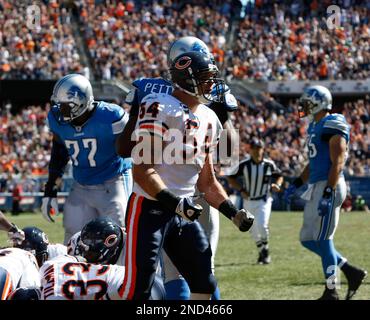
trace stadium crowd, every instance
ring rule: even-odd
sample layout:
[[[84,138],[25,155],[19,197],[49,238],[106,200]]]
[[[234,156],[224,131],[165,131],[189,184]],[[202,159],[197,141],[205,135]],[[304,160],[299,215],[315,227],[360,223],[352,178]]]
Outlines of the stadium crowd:
[[[255,7],[249,1],[245,11],[245,17],[240,21],[235,40],[226,58],[227,73],[230,78],[244,79],[249,78],[264,80],[288,80],[365,79],[370,76],[370,1],[341,1],[337,2],[340,9],[340,28],[329,29],[326,11],[333,1],[278,1],[270,2],[265,0],[255,1]]]
[[[82,72],[83,69],[77,49],[73,32],[71,26],[71,16],[66,7],[60,5],[61,1],[52,0],[47,3],[36,2],[41,14],[39,24],[36,10],[32,11],[27,1],[18,0],[12,1],[0,0],[0,79],[43,79],[58,78],[69,72]],[[31,18],[31,14],[35,14],[34,18]]]
[[[228,79],[290,80],[303,79],[364,79],[370,76],[370,5],[368,1],[348,0],[338,2],[341,9],[341,27],[331,30],[326,25],[326,8],[331,4],[329,0],[319,1],[305,1],[301,0],[277,1],[271,6],[267,0],[247,1],[222,0],[206,1],[160,0],[156,1],[134,0],[121,1],[103,0],[98,1],[82,0],[66,2],[53,0],[38,4],[42,12],[40,27],[31,30],[26,27],[26,2],[0,0],[0,77],[4,79],[15,78],[57,78],[71,71],[80,72],[85,69],[78,54],[72,27],[72,12],[76,12],[76,17],[80,22],[79,27],[86,44],[96,74],[103,79],[121,79],[129,81],[141,76],[165,76],[167,44],[182,35],[193,35],[203,40],[210,48]]]
[[[14,115],[10,112],[10,108],[6,108],[0,112],[0,192],[11,191],[17,182],[22,181],[23,192],[40,191],[42,186],[38,183],[36,178],[47,174],[47,167],[50,157],[50,136],[45,121],[50,105],[45,106],[32,106],[22,109],[20,113]],[[230,117],[239,131],[241,143],[240,152],[240,158],[245,157],[249,150],[252,137],[258,136],[266,141],[266,152],[269,157],[274,160],[285,176],[295,176],[300,173],[307,160],[305,156],[301,151],[306,145],[305,134],[307,127],[307,121],[298,118],[296,101],[292,100],[283,108],[271,108],[269,103],[264,103],[260,100],[256,100],[254,107],[248,106],[239,101],[239,110]],[[345,174],[359,176],[370,176],[370,133],[368,129],[370,120],[370,97],[367,98],[345,103],[340,111],[345,115],[348,122],[351,126],[351,137],[349,155]],[[266,99],[275,100],[266,94]]]

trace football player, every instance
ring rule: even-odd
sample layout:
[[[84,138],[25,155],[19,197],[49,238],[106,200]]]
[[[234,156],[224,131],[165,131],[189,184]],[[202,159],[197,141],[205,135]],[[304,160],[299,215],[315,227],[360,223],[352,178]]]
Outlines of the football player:
[[[300,239],[303,246],[321,257],[326,283],[324,292],[320,299],[329,300],[338,300],[339,298],[336,288],[337,274],[337,266],[343,271],[348,281],[348,288],[346,299],[351,299],[366,276],[368,272],[350,264],[335,248],[333,239],[339,220],[340,207],[346,196],[346,185],[343,173],[346,160],[350,133],[350,128],[342,114],[329,114],[332,107],[332,96],[329,90],[321,85],[306,87],[300,99],[299,112],[301,117],[310,116],[310,123],[308,129],[308,138],[307,142],[309,162],[301,174],[288,188],[285,192],[284,198],[288,201],[298,188],[308,181],[309,185],[307,190],[302,196],[307,202],[304,209],[303,225],[300,234]]]
[[[244,210],[237,210],[228,198],[226,193],[215,177],[212,160],[212,153],[217,146],[222,127],[215,113],[200,102],[206,99],[212,99],[210,93],[215,86],[222,86],[223,82],[218,77],[218,69],[209,56],[199,52],[188,52],[177,57],[170,68],[171,78],[174,88],[172,95],[162,94],[149,94],[141,101],[140,110],[135,132],[143,141],[136,145],[133,174],[134,178],[134,191],[130,197],[127,216],[126,275],[120,294],[123,299],[148,299],[162,247],[189,285],[192,299],[209,299],[217,286],[211,267],[212,252],[204,230],[197,220],[202,211],[202,207],[193,201],[196,185],[206,201],[230,219],[242,231],[247,231],[252,226],[253,216]],[[162,151],[169,146],[176,133],[180,133],[181,143],[175,145],[175,163],[171,163],[171,159],[167,159]],[[140,163],[140,150],[136,158],[136,153],[141,147],[152,152],[148,162]],[[221,99],[217,89],[217,99]]]
[[[25,236],[25,238],[22,242],[14,243],[13,247],[17,247],[30,252],[35,256],[40,266],[46,261],[60,255],[63,255],[67,253],[67,247],[61,244],[50,244],[48,238],[45,232],[40,229],[36,227],[26,227],[22,229]]]
[[[49,170],[49,174],[42,203],[42,212],[45,219],[50,222],[54,222],[52,215],[58,213],[57,186],[62,176],[68,160],[72,159],[74,183],[64,206],[63,224],[65,229],[64,243],[66,244],[72,235],[81,230],[86,223],[96,217],[106,214],[123,227],[128,196],[131,192],[132,182],[131,169],[131,159],[124,159],[116,154],[114,147],[116,138],[123,130],[128,119],[128,115],[120,106],[102,101],[94,101],[92,87],[87,78],[78,74],[70,74],[60,79],[55,85],[51,99],[53,105],[48,114],[47,123],[53,135],[53,140]]]
[[[39,266],[35,256],[30,252],[17,248],[4,248],[0,250],[0,300],[7,300],[13,291],[20,287],[40,287]]]
[[[118,153],[126,157],[131,156],[131,149],[135,143],[131,138],[131,134],[136,124],[140,106],[140,102],[147,94],[158,93],[171,94],[173,90],[171,82],[162,78],[143,78],[133,82],[134,89],[130,91],[126,99],[126,103],[131,105],[130,118],[126,127],[123,133],[117,140],[117,147]],[[215,112],[221,123],[224,129],[227,129],[227,137],[233,147],[238,145],[234,142],[238,137],[228,114],[237,110],[237,102],[234,96],[230,92],[229,88],[225,85],[222,99],[211,101],[203,101]],[[190,298],[190,291],[188,285],[165,253],[163,253],[163,266],[165,278],[165,286],[167,295],[167,299],[186,300]],[[203,207],[203,212],[199,219],[199,221],[205,230],[211,245],[212,253],[212,269],[214,273],[214,261],[218,243],[219,235],[219,212],[208,204],[205,200],[201,198],[195,201]],[[169,48],[167,58],[169,67],[177,57],[186,52],[199,52],[204,54],[210,58],[214,64],[214,59],[206,44],[201,40],[195,37],[189,36],[180,38],[172,43]],[[213,299],[219,299],[220,295],[217,287],[213,295]],[[210,94],[216,95],[216,87]],[[128,141],[131,141],[131,147],[127,147]],[[236,149],[236,153],[240,152]]]
[[[122,284],[125,271],[124,264],[124,250],[126,234],[123,229],[109,218],[105,217],[99,217],[86,224],[80,233],[78,233],[72,237],[68,245],[69,252],[74,253],[74,257],[68,255],[60,256],[47,262],[40,270],[42,285],[42,299],[49,300],[105,300],[118,299],[118,290]],[[163,299],[164,295],[163,286],[157,278],[152,290],[151,297],[157,300]],[[85,261],[81,261],[81,256]]]

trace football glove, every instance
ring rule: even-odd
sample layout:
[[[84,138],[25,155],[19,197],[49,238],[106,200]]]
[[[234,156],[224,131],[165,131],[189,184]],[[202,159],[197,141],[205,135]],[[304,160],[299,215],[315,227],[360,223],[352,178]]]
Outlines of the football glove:
[[[296,192],[297,188],[294,184],[290,184],[288,188],[286,189],[285,189],[283,197],[284,201],[289,205],[291,203],[291,199],[295,192]]]
[[[319,202],[318,207],[318,215],[321,216],[325,216],[331,211],[333,204],[334,189],[328,186],[324,189],[324,190],[323,194]]]
[[[42,204],[41,209],[43,217],[49,222],[55,222],[53,218],[52,217],[53,215],[57,215],[59,214],[57,198],[57,186],[54,184],[48,181],[45,186],[44,196],[42,200]]]
[[[25,239],[25,233],[20,229],[13,223],[12,222],[12,227],[8,232],[8,237],[10,241],[11,241],[13,245],[20,245]]]
[[[238,108],[238,104],[236,99],[234,95],[230,93],[230,88],[226,85],[223,87],[218,87],[214,86],[211,93],[211,96],[217,96],[217,90],[221,90],[222,91],[224,96],[222,102],[213,102],[210,104],[215,104],[211,109],[215,109],[215,108],[216,103],[218,108],[219,107],[223,108],[227,111],[229,112],[233,112],[237,110]]]
[[[175,211],[178,214],[188,221],[193,221],[197,219],[201,215],[203,208],[198,204],[194,203],[195,198],[193,197],[184,197],[186,198],[181,198],[179,202]]]
[[[249,230],[252,226],[254,221],[254,216],[250,212],[245,210],[246,209],[242,209],[237,212],[237,213],[232,219],[233,223],[238,227],[241,232],[245,232]]]
[[[293,195],[296,191],[299,188],[304,184],[302,179],[299,177],[298,177],[291,183],[287,189],[285,189],[283,197],[284,201],[289,205],[291,203],[291,199]]]

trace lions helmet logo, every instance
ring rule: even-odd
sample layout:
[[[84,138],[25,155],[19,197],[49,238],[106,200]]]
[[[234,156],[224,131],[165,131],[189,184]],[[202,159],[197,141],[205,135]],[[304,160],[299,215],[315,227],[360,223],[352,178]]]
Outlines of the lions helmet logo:
[[[186,68],[189,67],[192,62],[192,59],[188,56],[184,56],[182,57],[176,61],[175,66],[176,69],[181,70]]]
[[[86,99],[86,94],[82,91],[81,90],[78,86],[71,86],[67,93],[69,99],[78,97],[81,100]]]
[[[208,51],[201,43],[197,42],[194,42],[193,46],[192,44],[192,51],[200,52],[207,55],[208,54],[210,53]]]

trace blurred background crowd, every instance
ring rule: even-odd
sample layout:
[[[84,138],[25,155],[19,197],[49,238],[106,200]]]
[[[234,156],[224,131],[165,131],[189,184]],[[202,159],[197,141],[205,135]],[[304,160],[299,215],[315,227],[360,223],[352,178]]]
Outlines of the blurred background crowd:
[[[295,0],[286,1],[246,0],[185,1],[181,0],[152,1],[142,0],[115,1],[111,0],[83,0],[67,1],[45,0],[36,3],[41,11],[40,24],[31,30],[27,25],[27,9],[31,2],[20,0],[0,0],[0,79],[56,79],[70,72],[79,72],[90,78],[109,80],[116,79],[131,81],[139,77],[166,76],[168,44],[176,38],[186,35],[192,35],[201,39],[209,46],[225,78],[229,81],[233,79],[249,79],[257,81],[284,80],[316,80],[347,79],[358,80],[370,78],[370,1],[350,0],[337,1],[341,11],[341,27],[331,30],[325,26],[326,9],[332,2],[328,0],[317,1]],[[46,175],[50,153],[50,139],[45,122],[50,105],[28,105],[16,113],[9,104],[0,110],[0,192],[13,190],[15,185],[22,180],[23,191],[38,191],[42,188],[36,177]],[[307,123],[298,118],[296,98],[276,103],[277,98],[263,92],[264,97],[253,102],[253,106],[239,101],[239,110],[231,117],[240,134],[241,142],[240,156],[244,157],[248,153],[250,137],[258,136],[266,140],[266,154],[274,160],[286,176],[296,176],[306,160],[303,152]],[[369,130],[370,96],[343,103],[335,110],[344,114],[352,129],[348,163],[346,169],[346,175],[370,176],[370,135]],[[83,49],[89,59],[89,66],[80,54]]]

